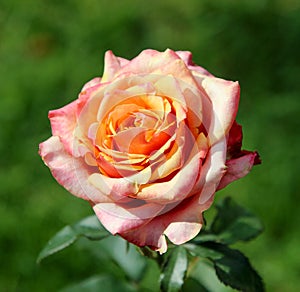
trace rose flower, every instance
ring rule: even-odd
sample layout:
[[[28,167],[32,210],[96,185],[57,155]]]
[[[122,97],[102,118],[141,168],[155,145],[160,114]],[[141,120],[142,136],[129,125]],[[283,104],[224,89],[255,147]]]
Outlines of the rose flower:
[[[52,137],[40,144],[40,155],[58,183],[74,195],[90,202],[97,216],[105,228],[113,234],[118,234],[128,241],[139,246],[147,246],[163,254],[167,249],[166,236],[173,243],[178,245],[186,242],[198,234],[203,224],[202,213],[212,205],[215,192],[231,182],[244,176],[250,171],[253,165],[260,162],[258,153],[241,150],[242,138],[242,130],[235,120],[238,108],[240,89],[238,83],[217,78],[201,67],[193,64],[191,53],[186,51],[173,51],[168,49],[164,52],[145,50],[132,60],[117,57],[109,50],[105,55],[104,75],[100,78],[96,78],[86,83],[79,95],[78,99],[63,107],[49,112],[52,131]]]

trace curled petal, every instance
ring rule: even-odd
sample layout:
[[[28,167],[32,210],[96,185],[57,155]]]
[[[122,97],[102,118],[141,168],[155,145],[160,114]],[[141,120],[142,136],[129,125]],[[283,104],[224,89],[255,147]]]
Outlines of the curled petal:
[[[230,183],[236,180],[245,176],[249,173],[252,168],[254,164],[256,164],[260,163],[259,156],[257,152],[246,152],[243,156],[227,161],[226,164],[227,168],[226,173],[220,182],[218,189],[219,190],[225,187]]]
[[[77,110],[76,114],[78,118],[79,117],[82,111],[82,110],[86,105],[90,99],[91,99],[99,93],[100,90],[100,93],[102,88],[103,90],[104,85],[100,83],[94,82],[93,83],[93,79],[89,85],[89,81],[86,86],[83,87],[82,91],[81,91],[77,100]]]
[[[42,158],[45,163],[49,168],[53,176],[63,187],[76,196],[84,199],[91,202],[110,202],[111,200],[107,197],[103,196],[97,189],[88,182],[88,178],[93,170],[94,169],[86,165],[82,159],[75,158],[68,153],[65,149],[58,136],[53,136],[47,140],[39,145],[39,152]]]
[[[138,189],[137,188],[136,184],[133,183],[129,181],[124,178],[111,178],[103,175],[99,173],[93,173],[93,174],[89,176],[88,181],[100,191],[103,195],[113,197],[114,201],[121,200],[125,198],[129,195],[132,195],[136,193]]]
[[[202,67],[200,66],[195,65],[192,60],[192,53],[188,51],[176,51],[176,54],[183,60],[190,70],[194,71],[198,74],[206,76],[213,76],[212,74]]]
[[[128,204],[104,203],[100,203],[96,204],[93,208],[97,216],[106,229],[110,231],[113,234],[122,234],[138,227],[146,224],[159,214],[163,210],[164,206],[157,204],[142,203],[139,206],[139,201],[132,199]],[[137,204],[137,206],[134,205]]]
[[[190,65],[194,65],[193,61],[192,60],[192,53],[188,51],[176,51],[176,53],[185,63],[185,64],[189,66]]]
[[[103,195],[112,197],[116,203],[117,202],[125,197],[135,197],[138,191],[140,184],[144,184],[148,182],[151,176],[151,168],[147,168],[140,172],[137,172],[133,175],[127,177],[117,178],[111,178],[106,176],[99,173],[94,173],[88,177],[88,181],[100,191]]]
[[[239,156],[240,152],[241,152],[242,140],[243,137],[242,128],[235,120],[230,130],[227,144],[228,148],[227,151],[227,155],[231,156],[229,157],[234,157]]]
[[[119,70],[121,69],[121,65],[119,59],[111,52],[113,51],[107,51],[105,55],[104,66],[104,72],[102,78],[102,82],[106,82],[112,80]]]
[[[212,199],[201,206],[197,200],[197,197],[192,197],[183,201],[178,205],[174,205],[174,208],[168,208],[168,212],[154,218],[145,224],[127,231],[125,230],[119,234],[128,241],[140,246],[148,246],[162,253],[166,252],[167,248],[165,236],[166,236],[175,244],[183,244],[197,235],[201,228],[203,223],[202,212],[208,208],[212,202]]]
[[[81,91],[82,92],[88,89],[89,88],[93,87],[100,84],[101,83],[101,79],[100,77],[96,77],[86,83],[83,87]]]
[[[118,73],[121,74],[118,76],[130,76],[138,74],[157,74],[165,76],[169,75],[169,74],[186,82],[193,85],[197,86],[190,71],[184,62],[174,51],[168,49],[164,52],[160,52],[153,50],[146,50],[142,51],[139,55],[121,69]]]
[[[222,79],[216,78],[208,77],[203,80],[202,85],[206,92],[212,103],[213,120],[208,131],[208,134],[212,145],[214,143],[223,137],[227,135],[235,119],[238,108],[239,99],[240,93],[240,88],[238,82],[227,81]]]
[[[195,183],[198,176],[200,165],[200,160],[199,155],[194,155],[180,170],[173,178],[166,182],[154,183],[144,187],[137,195],[137,198],[142,199],[153,202],[165,203],[170,202],[176,202],[185,199],[190,193]]]
[[[177,245],[182,244],[190,240],[196,236],[200,231],[203,225],[203,221],[202,212],[209,208],[213,201],[213,196],[207,201],[203,204],[199,204],[197,199],[197,195],[189,200],[185,209],[181,212],[173,212],[175,216],[164,232],[170,240],[172,242]]]
[[[219,184],[221,179],[225,173],[226,169],[225,163],[226,157],[226,140],[224,139],[219,142],[211,147],[206,157],[205,163],[202,167],[200,175],[191,193],[199,193],[199,204],[205,204],[213,196]]]
[[[77,122],[76,117],[77,105],[76,101],[75,101],[59,109],[55,110],[49,111],[48,117],[50,120],[52,131],[52,136],[59,136],[62,143],[63,143],[66,150],[71,155],[73,151],[73,140],[74,142],[73,133]]]
[[[88,138],[89,131],[91,125],[97,122],[97,113],[101,103],[103,96],[103,92],[101,91],[97,92],[93,91],[86,95],[90,96],[88,102],[83,105],[82,108],[78,114],[78,118],[76,131],[76,135],[80,138]],[[92,87],[91,90],[93,89]]]

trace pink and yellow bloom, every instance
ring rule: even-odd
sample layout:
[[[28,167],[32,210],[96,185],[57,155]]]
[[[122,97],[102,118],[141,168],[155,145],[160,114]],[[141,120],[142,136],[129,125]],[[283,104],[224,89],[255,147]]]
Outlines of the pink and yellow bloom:
[[[40,154],[56,180],[72,194],[90,202],[97,216],[106,229],[113,234],[118,234],[127,240],[139,246],[148,246],[163,253],[167,250],[166,235],[173,244],[181,244],[195,237],[199,232],[203,224],[202,213],[212,205],[215,192],[233,181],[246,175],[259,160],[258,153],[241,150],[242,138],[242,130],[235,120],[238,108],[240,89],[238,83],[217,78],[201,67],[193,64],[191,52],[166,50],[164,53],[153,50],[145,50],[132,60],[127,60],[116,56],[109,50],[105,56],[105,66],[102,78],[98,77],[85,84],[79,95],[78,99],[62,108],[50,111],[49,116],[52,129],[52,137],[40,144]]]

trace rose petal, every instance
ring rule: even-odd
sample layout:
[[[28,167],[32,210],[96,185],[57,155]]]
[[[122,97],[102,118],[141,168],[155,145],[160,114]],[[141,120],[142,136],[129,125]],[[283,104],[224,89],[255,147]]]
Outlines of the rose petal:
[[[84,105],[78,114],[77,122],[76,135],[80,140],[80,138],[85,139],[83,138],[88,139],[88,135],[90,126],[94,123],[97,123],[97,113],[99,109],[101,101],[102,101],[103,97],[103,93],[104,87],[101,85],[100,87],[90,88],[87,90],[88,92],[84,94],[87,95],[88,101],[88,102],[84,104]]]
[[[176,107],[176,115],[177,119],[181,120],[187,117],[188,122],[191,129],[194,128],[200,127],[201,123],[205,128],[209,129],[213,117],[212,112],[212,104],[201,84],[193,83],[192,85],[180,79],[176,78],[172,76],[162,76],[159,80],[155,82],[155,86],[158,94],[171,97],[173,107]],[[177,109],[181,110],[177,112]]]
[[[238,157],[241,151],[242,141],[243,136],[242,132],[242,128],[235,120],[230,130],[227,144],[228,148],[227,149],[227,155],[230,157]]]
[[[203,221],[202,212],[209,208],[213,201],[213,196],[204,204],[199,204],[197,197],[193,197],[185,209],[175,213],[175,218],[173,217],[171,222],[163,233],[167,235],[170,241],[177,245],[182,244],[190,240],[196,236],[200,231],[202,227]]]
[[[114,81],[114,82],[107,86],[106,86],[103,97],[103,100],[101,100],[101,107],[95,108],[98,110],[97,117],[97,121],[102,121],[112,108],[118,104],[127,100],[142,93],[145,95],[149,94],[153,94],[154,92],[153,86],[151,86],[147,83],[141,84],[141,78],[134,76],[132,77],[125,78],[118,80]],[[138,84],[138,86],[134,85]]]
[[[100,203],[96,204],[93,208],[97,216],[106,229],[110,231],[113,234],[121,234],[145,224],[151,220],[156,216],[163,210],[164,206],[158,204],[144,203],[139,206],[135,206],[135,200],[138,204],[138,200],[132,199],[131,203],[122,205],[113,203]]]
[[[153,50],[146,50],[142,51],[139,55],[126,65],[118,72],[119,76],[130,76],[138,74],[157,74],[165,76],[169,74],[186,82],[195,86],[195,82],[191,73],[184,62],[174,51],[168,49],[164,52],[160,52]]]
[[[139,189],[139,185],[148,183],[148,182],[151,177],[151,167],[148,167],[138,172],[137,171],[133,172],[132,170],[132,175],[126,177],[112,178],[106,176],[99,173],[94,173],[90,175],[88,179],[91,184],[95,186],[99,190],[100,190],[102,194],[113,197],[117,200],[126,196],[135,197]],[[122,175],[122,170],[119,169],[119,170]]]
[[[192,138],[189,144],[188,139],[189,129],[182,122],[179,127],[175,132],[175,135],[157,152],[162,154],[159,158],[157,168],[156,166],[151,179],[153,182],[163,178],[169,175],[177,170],[182,167],[188,155],[186,154],[190,154],[192,145],[194,144],[194,140]],[[175,140],[171,148],[167,151],[166,151],[169,147],[175,136]]]
[[[69,154],[73,154],[73,133],[77,122],[76,117],[77,105],[76,101],[75,101],[59,109],[55,110],[49,111],[48,117],[50,120],[52,131],[52,136],[59,136],[62,143],[63,143],[66,150]]]
[[[175,143],[170,151],[166,154],[165,155],[163,161],[159,163],[158,167],[155,170],[152,176],[152,180],[153,180],[161,179],[169,175],[173,172],[179,169],[183,164],[183,155],[182,151],[183,145],[177,144],[178,142],[180,143],[179,138],[178,138],[176,143]]]
[[[137,198],[146,200],[147,201],[163,203],[180,201],[187,197],[192,189],[198,176],[200,165],[200,161],[198,153],[197,155],[191,155],[190,159],[180,170],[176,175],[168,181],[164,182],[156,183],[151,184],[148,186],[143,187],[141,191],[137,194]]]
[[[209,136],[211,144],[215,143],[217,141],[223,137],[227,135],[235,119],[238,108],[240,89],[238,82],[227,81],[222,79],[216,78],[208,77],[203,80],[202,85],[211,101],[212,101],[212,106],[213,120],[208,131]]]
[[[226,162],[227,169],[226,173],[223,177],[219,184],[218,189],[219,190],[225,187],[230,183],[234,181],[247,175],[250,171],[258,158],[258,153],[256,152],[250,152],[238,158],[232,159]]]
[[[194,64],[192,60],[192,53],[188,51],[176,51],[176,54],[184,61],[186,65],[194,65]]]
[[[176,54],[183,60],[190,70],[195,71],[199,74],[209,76],[213,76],[212,74],[202,67],[200,66],[195,65],[192,60],[192,53],[188,51],[176,51]]]
[[[202,212],[208,208],[212,202],[212,200],[208,201],[203,205],[199,205],[197,197],[193,197],[185,200],[172,209],[168,208],[168,212],[162,214],[162,215],[154,217],[151,221],[137,227],[118,233],[125,239],[139,246],[149,246],[163,254],[167,249],[165,235],[175,244],[183,244],[197,235],[201,229],[203,221],[202,216]]]
[[[101,79],[100,77],[96,77],[86,83],[81,90],[81,92],[85,91],[90,88],[100,84],[101,83]]]
[[[95,203],[100,202],[110,202],[111,200],[107,197],[103,196],[99,191],[88,182],[88,178],[94,169],[94,168],[88,166],[84,163],[82,159],[75,158],[68,153],[65,149],[58,136],[53,136],[47,140],[39,145],[39,152],[42,158],[45,163],[50,169],[53,176],[63,187],[76,196]]]
[[[199,204],[205,204],[213,196],[221,179],[225,173],[226,169],[225,163],[226,157],[226,140],[224,139],[219,142],[211,147],[206,157],[205,162],[202,167],[200,175],[191,193],[199,193]]]
[[[142,247],[147,246],[152,248],[157,251],[158,251],[162,254],[167,251],[167,244],[165,236],[163,233],[166,227],[165,225],[169,222],[159,221],[163,219],[160,217],[154,217],[153,221],[141,225],[134,228],[129,229],[122,232],[118,232],[118,234],[128,241],[134,244]],[[169,221],[167,218],[165,221]]]
[[[137,184],[125,178],[111,178],[106,176],[99,173],[94,173],[88,177],[88,181],[103,194],[103,195],[112,197],[115,201],[122,199],[127,196],[136,194],[138,190]]]
[[[177,79],[172,76],[163,76],[157,80],[154,84],[158,95],[159,94],[160,95],[169,97],[173,104],[174,101],[181,105],[185,112],[187,111],[185,96],[183,94],[182,88],[180,87],[187,86],[183,82]]]
[[[104,89],[102,88],[106,86],[101,83],[101,78],[95,78],[85,84],[80,93],[76,102],[77,102],[77,110],[76,114],[77,118],[77,120],[80,116],[84,107],[86,106],[88,101],[98,94],[99,90],[100,92]]]
[[[105,53],[104,64],[104,70],[102,78],[102,82],[106,82],[112,80],[116,74],[121,68],[120,60],[119,60],[110,50]]]

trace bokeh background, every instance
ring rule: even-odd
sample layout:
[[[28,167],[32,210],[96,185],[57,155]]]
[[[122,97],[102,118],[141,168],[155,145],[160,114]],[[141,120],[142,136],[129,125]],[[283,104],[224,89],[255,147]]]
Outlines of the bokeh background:
[[[0,1],[0,195],[0,291],[57,291],[66,285],[106,269],[104,263],[83,248],[74,246],[37,266],[36,257],[51,236],[62,227],[92,213],[90,206],[85,202],[72,196],[56,183],[38,155],[38,144],[50,136],[50,128],[47,116],[48,109],[58,108],[75,99],[83,84],[90,79],[102,75],[104,51],[111,49],[117,55],[132,59],[144,48],[184,50],[192,51],[196,63],[203,66],[215,75],[226,79],[239,80],[242,89],[240,107],[237,119],[244,129],[244,148],[260,152],[264,164],[257,167],[245,178],[218,193],[217,199],[230,194],[238,203],[246,206],[262,219],[266,231],[253,242],[239,246],[251,259],[254,266],[264,278],[268,291],[298,291],[300,284],[300,262],[299,213],[300,199],[299,194],[300,94],[300,2],[296,0],[205,0],[165,1],[154,0],[150,2],[134,0],[111,1],[101,0],[41,0],[11,1]]]

